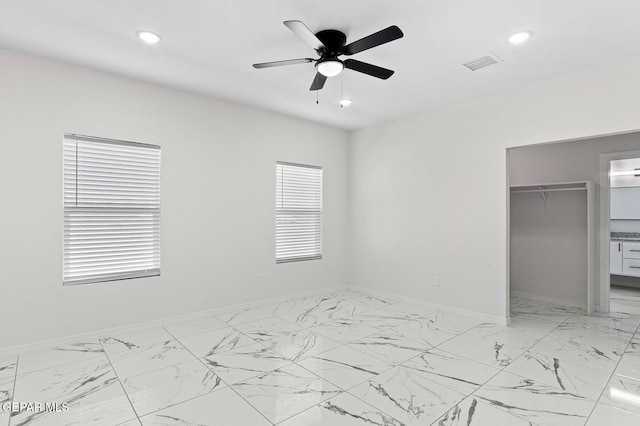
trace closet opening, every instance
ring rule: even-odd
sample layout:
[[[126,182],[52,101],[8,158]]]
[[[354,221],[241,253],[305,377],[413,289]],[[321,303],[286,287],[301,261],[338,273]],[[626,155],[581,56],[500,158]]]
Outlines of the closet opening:
[[[640,315],[640,132],[517,147],[507,149],[507,283],[508,293],[507,309],[510,316],[532,318],[537,320],[562,322],[577,313],[596,314],[610,312]]]

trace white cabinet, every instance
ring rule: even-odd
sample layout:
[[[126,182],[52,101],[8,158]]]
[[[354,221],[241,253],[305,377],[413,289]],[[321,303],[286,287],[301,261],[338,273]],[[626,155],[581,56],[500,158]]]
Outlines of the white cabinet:
[[[611,188],[610,193],[610,217],[612,220],[619,219],[640,219],[640,187],[630,187],[626,188]]]
[[[621,275],[627,276],[640,277],[640,259],[633,259],[623,258],[623,270]]]
[[[623,258],[636,259],[640,259],[640,242],[623,242],[622,245]]]
[[[623,259],[622,266],[622,275],[629,276],[640,277],[640,242],[622,242],[622,255]]]
[[[623,269],[622,265],[623,263],[622,248],[623,242],[618,242],[610,241],[610,273],[612,274],[621,275]]]
[[[640,277],[640,242],[626,242],[610,241],[610,274],[627,276]]]
[[[630,175],[618,176],[610,176],[610,188],[631,187],[640,186],[640,174],[636,175],[635,173]]]
[[[610,164],[610,188],[623,187],[629,187],[640,186],[640,158],[628,158],[630,159],[613,160]]]

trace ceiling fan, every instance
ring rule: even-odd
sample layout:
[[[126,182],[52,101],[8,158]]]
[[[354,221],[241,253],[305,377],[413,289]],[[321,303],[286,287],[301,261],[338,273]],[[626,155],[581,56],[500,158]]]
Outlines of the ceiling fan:
[[[346,68],[382,79],[388,79],[395,71],[352,59],[342,60],[338,58],[343,55],[349,56],[403,37],[403,32],[394,25],[346,45],[346,35],[341,31],[330,29],[320,31],[314,34],[303,22],[295,20],[284,21],[286,26],[307,44],[313,48],[320,57],[318,59],[304,58],[253,64],[256,69],[315,62],[317,73],[309,90],[314,91],[322,89],[328,77],[332,77],[339,74]]]

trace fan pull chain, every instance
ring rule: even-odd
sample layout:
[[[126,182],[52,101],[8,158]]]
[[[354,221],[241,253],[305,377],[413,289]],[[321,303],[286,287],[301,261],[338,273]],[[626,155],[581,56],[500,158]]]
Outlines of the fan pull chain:
[[[341,76],[341,88],[340,103],[340,107],[342,108],[344,107],[342,101],[342,99],[344,99],[343,91],[344,85],[344,73],[342,73]]]
[[[316,104],[319,104],[319,90],[316,90]]]

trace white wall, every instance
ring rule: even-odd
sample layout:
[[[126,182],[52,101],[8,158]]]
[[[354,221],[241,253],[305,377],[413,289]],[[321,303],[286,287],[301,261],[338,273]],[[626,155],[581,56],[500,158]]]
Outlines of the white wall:
[[[633,59],[515,89],[507,92],[437,108],[352,133],[350,146],[351,168],[350,252],[352,256],[349,275],[351,283],[381,290],[391,289],[403,295],[505,318],[507,287],[507,190],[506,148],[516,146],[613,133],[640,129],[640,74],[635,71],[640,64],[640,60]],[[434,275],[441,276],[441,287],[432,286]]]
[[[509,149],[509,167],[510,181],[512,185],[523,185],[545,183],[581,181],[591,180],[599,186],[600,154],[625,151],[640,150],[640,133],[635,132],[626,134],[592,138],[574,141],[520,147]]]
[[[2,199],[0,206],[0,269],[1,273],[0,348],[250,301],[346,284],[345,255],[347,229],[348,179],[347,134],[342,131],[202,97],[16,53],[0,54],[0,128]],[[62,287],[62,139],[67,132],[157,144],[162,145],[162,277],[68,287]],[[324,259],[316,261],[275,265],[274,252],[275,161],[280,160],[324,166],[325,188]],[[258,274],[264,274],[264,285],[256,285]]]
[[[610,220],[610,232],[629,232],[640,233],[640,220]]]

